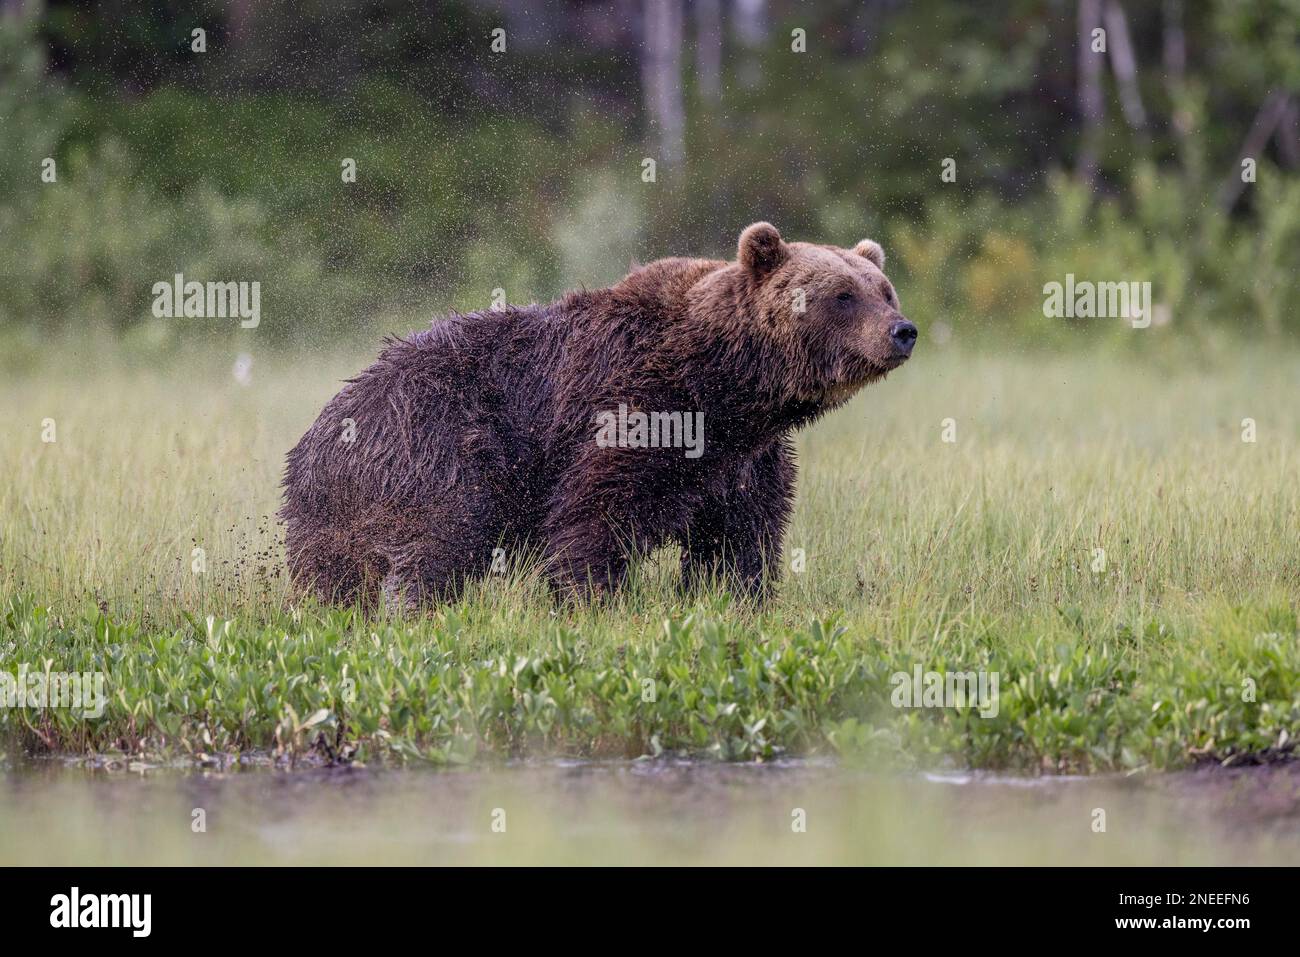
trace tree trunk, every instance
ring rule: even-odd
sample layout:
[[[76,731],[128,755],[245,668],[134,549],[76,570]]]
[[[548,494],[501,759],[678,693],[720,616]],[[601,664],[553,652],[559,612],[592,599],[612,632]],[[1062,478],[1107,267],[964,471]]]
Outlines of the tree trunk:
[[[6,18],[29,17],[36,20],[42,12],[43,0],[0,0],[0,18]]]
[[[761,72],[757,52],[767,41],[767,29],[765,19],[765,0],[735,0],[735,12],[733,20],[736,37],[745,52],[738,71],[741,82],[747,87],[757,86],[761,79]]]
[[[722,26],[721,11],[721,0],[696,0],[695,6],[696,22],[696,64],[697,86],[701,99],[711,103],[719,101],[721,92]]]
[[[1079,0],[1077,29],[1078,101],[1083,125],[1081,146],[1078,159],[1077,176],[1089,186],[1095,186],[1098,170],[1098,150],[1104,112],[1104,101],[1101,84],[1104,54],[1092,51],[1092,31],[1101,25],[1101,0]]]
[[[682,0],[646,0],[644,11],[644,36],[642,46],[642,78],[646,111],[656,162],[665,166],[674,166],[684,158],[684,109],[681,76],[681,55],[683,24]]]
[[[1162,11],[1162,58],[1166,91],[1172,110],[1170,119],[1172,127],[1182,146],[1185,158],[1188,151],[1192,122],[1191,115],[1185,103],[1186,85],[1186,40],[1183,22],[1183,9],[1182,0],[1164,0]]]
[[[1241,176],[1241,161],[1248,157],[1258,161],[1273,132],[1287,115],[1290,105],[1290,98],[1278,90],[1269,94],[1260,108],[1244,141],[1233,169],[1221,188],[1218,198],[1219,204],[1224,211],[1230,211],[1235,205],[1246,185]]]
[[[1293,169],[1300,166],[1300,103],[1295,96],[1289,96],[1287,108],[1277,127],[1276,138],[1282,160],[1287,167]]]
[[[1168,82],[1181,88],[1184,81],[1186,68],[1186,43],[1183,22],[1183,13],[1182,0],[1165,0],[1162,11],[1163,27],[1163,63]]]
[[[232,47],[242,47],[248,38],[255,13],[253,0],[232,0],[228,5],[229,11],[229,27]]]
[[[1136,131],[1144,131],[1146,126],[1146,116],[1140,93],[1136,60],[1127,25],[1127,20],[1119,0],[1106,0],[1104,17],[1107,34],[1107,47],[1113,71],[1119,88],[1121,110],[1130,127]]]

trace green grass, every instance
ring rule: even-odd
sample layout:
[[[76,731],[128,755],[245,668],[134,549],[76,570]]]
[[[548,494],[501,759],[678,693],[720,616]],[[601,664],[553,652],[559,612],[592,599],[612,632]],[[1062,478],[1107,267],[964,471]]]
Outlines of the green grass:
[[[0,384],[6,469],[0,501],[0,666],[105,672],[109,706],[97,722],[60,710],[0,709],[0,748],[17,752],[108,752],[170,757],[261,750],[285,756],[447,762],[530,755],[634,756],[669,751],[742,759],[827,752],[873,763],[1058,771],[1180,767],[1205,759],[1241,761],[1286,755],[1300,717],[1300,647],[1296,629],[1299,426],[1294,401],[1300,353],[1276,349],[1187,357],[1029,354],[996,357],[929,346],[911,364],[802,437],[800,500],[785,559],[805,558],[769,606],[753,610],[717,592],[678,597],[668,553],[641,566],[627,591],[603,606],[556,611],[528,568],[480,584],[457,604],[423,616],[375,618],[293,602],[286,589],[274,512],[282,456],[360,357],[257,357],[247,388],[230,376],[231,355],[198,353],[180,367],[148,368],[108,355],[82,367],[73,358]],[[923,670],[997,672],[1001,687],[996,718],[966,708],[894,709],[891,674]],[[43,419],[55,420],[57,442],[41,443]],[[1257,442],[1242,442],[1242,419],[1256,421]],[[956,442],[941,441],[945,418],[955,419]],[[193,573],[194,548],[205,550],[206,572]]]

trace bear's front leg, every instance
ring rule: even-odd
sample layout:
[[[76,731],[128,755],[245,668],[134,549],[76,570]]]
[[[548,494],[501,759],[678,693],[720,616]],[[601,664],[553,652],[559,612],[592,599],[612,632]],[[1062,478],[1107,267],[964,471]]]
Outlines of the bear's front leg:
[[[716,484],[693,514],[685,534],[680,538],[683,588],[695,588],[716,577],[747,596],[762,600],[780,575],[783,541],[793,508],[797,470],[793,446],[788,437],[782,436],[736,469],[735,473]]]
[[[682,458],[679,450],[590,446],[585,448],[563,478],[552,495],[544,527],[546,572],[555,590],[563,596],[581,598],[607,594],[621,585],[633,556],[643,555],[679,535],[701,500],[696,463]]]

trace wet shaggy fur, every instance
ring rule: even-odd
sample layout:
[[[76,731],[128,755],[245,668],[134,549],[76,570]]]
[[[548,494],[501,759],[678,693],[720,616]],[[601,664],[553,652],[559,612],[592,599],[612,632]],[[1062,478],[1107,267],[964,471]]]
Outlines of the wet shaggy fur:
[[[685,582],[720,574],[745,593],[761,593],[778,567],[795,491],[796,464],[790,435],[906,359],[889,332],[901,318],[879,245],[866,239],[852,250],[784,241],[772,225],[757,222],[742,233],[736,262],[681,258],[660,260],[635,270],[611,288],[570,293],[556,303],[453,316],[407,338],[390,340],[375,363],[345,385],[289,454],[284,484],[287,553],[293,582],[328,601],[373,602],[382,593],[412,604],[451,597],[466,581],[491,569],[495,549],[540,554],[546,574],[559,594],[582,595],[617,588],[632,558],[667,543],[680,543]],[[704,412],[703,455],[689,459],[681,448],[602,447],[596,442],[597,413],[617,410],[621,402],[633,411]]]

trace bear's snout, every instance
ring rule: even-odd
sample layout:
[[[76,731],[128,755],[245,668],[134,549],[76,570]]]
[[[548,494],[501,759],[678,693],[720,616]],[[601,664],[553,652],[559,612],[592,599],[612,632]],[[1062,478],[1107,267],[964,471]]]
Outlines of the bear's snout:
[[[906,320],[901,320],[894,323],[889,330],[890,339],[893,346],[895,355],[904,358],[910,355],[918,335],[917,327],[911,322]]]

